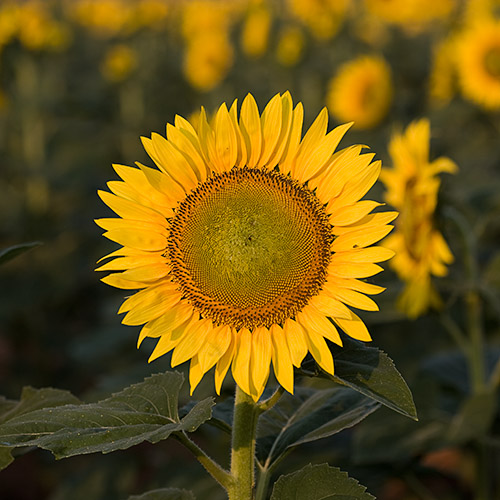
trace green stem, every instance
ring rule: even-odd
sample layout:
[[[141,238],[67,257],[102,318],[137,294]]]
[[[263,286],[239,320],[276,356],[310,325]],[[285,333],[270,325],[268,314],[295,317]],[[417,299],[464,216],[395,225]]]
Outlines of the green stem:
[[[225,470],[217,463],[212,459],[199,447],[182,432],[171,435],[175,438],[191,451],[199,462],[222,487],[227,490],[231,487],[232,481],[231,474]]]
[[[236,388],[233,424],[232,449],[231,462],[231,473],[233,481],[228,490],[229,500],[253,500],[254,475],[255,439],[258,413],[257,405],[253,402],[252,398],[245,393],[237,386]]]
[[[267,497],[267,493],[271,476],[271,470],[268,468],[260,468],[259,473],[259,477],[257,483],[256,493],[255,500],[265,500]]]

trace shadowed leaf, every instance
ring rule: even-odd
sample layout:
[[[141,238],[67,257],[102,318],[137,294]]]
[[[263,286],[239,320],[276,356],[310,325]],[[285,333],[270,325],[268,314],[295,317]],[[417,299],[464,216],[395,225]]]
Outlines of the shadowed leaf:
[[[42,242],[32,242],[26,243],[16,245],[0,250],[0,265],[27,251],[35,247],[42,245]]]
[[[174,488],[164,488],[150,491],[140,495],[136,495],[130,496],[128,500],[195,500],[195,496],[191,491]]]
[[[150,376],[141,383],[133,385],[100,402],[88,404],[74,404],[38,410],[18,416],[0,425],[0,445],[9,446],[37,446],[52,451],[57,458],[96,452],[108,453],[116,450],[128,448],[144,441],[154,443],[167,438],[174,432],[186,431],[191,432],[211,417],[211,409],[214,403],[212,398],[208,398],[196,404],[186,416],[179,418],[177,408],[179,391],[183,381],[183,376],[175,371]]]
[[[279,458],[288,448],[327,437],[358,423],[378,408],[380,404],[359,393],[347,388],[337,386],[330,389],[320,390],[297,387],[294,395],[285,394],[274,407],[263,414],[259,420],[257,447],[257,459],[266,467]]]
[[[332,346],[335,368],[335,375],[330,375],[317,369],[313,359],[306,359],[300,372],[308,376],[317,376],[330,379],[336,382],[349,387],[412,419],[417,420],[417,414],[412,395],[405,381],[394,365],[393,361],[382,351],[374,347],[368,347],[362,343],[343,336],[344,347]]]
[[[348,477],[347,473],[341,471],[337,468],[331,467],[327,464],[315,465],[310,464],[296,472],[280,477],[275,484],[272,493],[271,500],[374,500],[375,497],[366,492],[366,488],[358,483],[356,480]]]

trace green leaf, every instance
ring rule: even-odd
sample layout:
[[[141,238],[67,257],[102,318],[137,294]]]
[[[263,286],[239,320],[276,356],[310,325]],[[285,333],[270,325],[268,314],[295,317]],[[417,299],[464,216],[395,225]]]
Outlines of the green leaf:
[[[257,446],[257,459],[266,467],[283,455],[289,448],[330,436],[346,428],[353,426],[377,409],[381,405],[359,393],[347,388],[337,386],[332,388],[323,390],[297,387],[295,395],[285,394],[274,407],[262,414],[259,420]]]
[[[26,243],[16,245],[0,250],[0,265],[27,251],[35,247],[42,245],[42,242],[32,242]]]
[[[449,437],[451,441],[460,444],[485,436],[490,429],[496,414],[497,404],[497,397],[494,390],[473,395],[466,399],[457,415],[453,418],[449,432]]]
[[[130,496],[128,500],[195,500],[195,496],[191,491],[174,488],[165,488],[161,489],[153,490],[140,495],[136,495]]]
[[[58,458],[96,452],[108,453],[116,450],[128,448],[144,441],[154,443],[167,438],[174,432],[191,432],[211,417],[211,409],[214,403],[212,398],[208,398],[196,404],[184,418],[179,419],[177,407],[179,391],[184,379],[182,374],[175,372],[168,372],[149,377],[141,383],[133,385],[100,402],[88,404],[74,404],[38,410],[18,416],[0,425],[0,445],[9,446],[37,446],[49,450]]]
[[[29,386],[22,389],[21,401],[15,401],[0,397],[0,425],[24,414],[43,408],[51,408],[71,403],[79,403],[78,399],[67,391],[51,388],[35,389]],[[14,459],[12,453],[13,447],[0,446],[0,470],[6,468]]]
[[[12,463],[14,461],[14,457],[12,456],[12,452],[13,448],[0,446],[0,470],[2,470]]]
[[[327,464],[315,465],[310,464],[296,472],[280,477],[276,482],[273,489],[271,500],[374,500],[375,497],[366,492],[366,488],[337,468],[331,467]]]
[[[412,395],[405,381],[394,365],[393,361],[382,351],[374,347],[368,346],[343,335],[343,347],[332,345],[332,351],[335,367],[335,376],[318,370],[313,360],[308,359],[303,363],[301,373],[310,376],[318,376],[330,379],[336,382],[349,387],[414,420],[418,420],[415,406]]]

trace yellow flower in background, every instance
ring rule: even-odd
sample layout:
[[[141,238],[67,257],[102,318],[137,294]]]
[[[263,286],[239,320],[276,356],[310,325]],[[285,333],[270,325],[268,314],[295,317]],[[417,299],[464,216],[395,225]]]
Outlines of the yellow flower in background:
[[[101,67],[102,74],[107,80],[114,83],[123,81],[130,75],[137,65],[137,53],[131,48],[124,44],[118,44],[111,47],[105,54]]]
[[[260,57],[266,52],[268,44],[271,25],[272,21],[271,12],[268,6],[262,1],[252,2],[250,6],[243,25],[241,33],[241,45],[244,53],[251,57]]]
[[[456,62],[460,88],[463,96],[488,110],[500,110],[500,21],[488,21],[475,24],[457,37]]]
[[[163,26],[165,20],[167,19],[171,4],[170,0],[140,0],[136,3],[133,14],[134,23],[138,27],[136,28],[145,27],[159,28]]]
[[[435,226],[434,217],[440,184],[440,178],[436,175],[442,172],[454,173],[457,169],[455,163],[447,157],[441,157],[431,162],[429,158],[430,126],[428,119],[421,119],[410,124],[404,133],[394,134],[390,142],[389,149],[393,164],[393,168],[383,168],[380,178],[386,188],[385,200],[400,212],[395,232],[382,242],[396,253],[395,257],[390,261],[390,265],[405,283],[405,287],[398,301],[398,307],[411,318],[416,318],[432,307],[438,309],[441,305],[441,300],[432,283],[431,276],[445,276],[448,272],[447,265],[453,261],[452,253],[442,235]]]
[[[276,51],[276,57],[279,63],[285,66],[291,67],[298,63],[303,54],[305,43],[305,38],[304,34],[300,28],[296,26],[287,26],[280,31]]]
[[[71,16],[75,18],[79,23],[88,29],[101,36],[113,36],[123,31],[127,31],[131,16],[131,3],[125,0],[74,0],[66,4]]]
[[[342,65],[335,76],[330,81],[326,101],[331,113],[340,121],[353,121],[356,128],[361,129],[368,129],[374,127],[386,116],[392,101],[393,89],[390,68],[383,58],[376,56],[361,56]]]
[[[67,47],[71,39],[71,35],[68,27],[62,23],[54,19],[47,5],[38,1],[31,1],[19,5],[18,14],[18,24],[17,35],[21,43],[29,50],[61,50]]]
[[[18,28],[19,20],[19,6],[15,2],[9,1],[11,2],[5,2],[0,5],[0,48],[8,43],[15,35]]]
[[[325,339],[342,346],[338,328],[357,340],[372,340],[363,322],[350,308],[373,311],[379,308],[368,295],[380,293],[384,289],[362,280],[383,270],[377,263],[392,258],[392,251],[374,244],[390,232],[396,212],[372,212],[380,203],[361,199],[377,180],[381,166],[372,153],[362,154],[363,145],[334,151],[351,124],[340,126],[327,133],[328,112],[323,109],[302,139],[303,105],[294,106],[289,92],[272,98],[261,114],[252,95],[245,97],[238,117],[236,100],[228,110],[225,103],[218,110],[211,126],[202,107],[197,131],[186,119],[176,115],[174,125],[167,124],[166,139],[155,132],[142,143],[158,169],[137,163],[137,167],[113,166],[122,180],[107,183],[111,192],[99,191],[101,198],[119,217],[96,220],[107,238],[122,245],[99,270],[115,272],[103,278],[104,283],[126,290],[140,290],[127,298],[119,309],[125,325],[142,325],[138,345],[147,337],[159,339],[149,361],[173,351],[171,361],[173,367],[190,360],[189,378],[192,392],[208,370],[215,366],[215,383],[218,394],[229,367],[238,386],[257,401],[265,388],[272,363],[277,380],[289,393],[294,390],[293,366],[299,367],[308,351],[325,371],[333,375],[334,361]]]
[[[226,76],[233,63],[234,51],[230,41],[226,36],[215,33],[197,37],[189,43],[185,50],[183,68],[184,73],[187,80],[191,86],[201,91],[209,91],[218,85]]]
[[[397,25],[410,32],[419,32],[426,28],[432,23],[438,21],[447,21],[457,6],[457,0],[406,0],[402,1],[398,0],[364,0],[364,7],[366,11],[387,23]]]
[[[456,90],[456,78],[455,55],[456,45],[454,37],[449,37],[435,46],[433,53],[433,59],[429,81],[429,95],[432,102],[439,106],[445,105],[454,97]]]
[[[182,15],[181,30],[186,43],[183,65],[183,71],[188,82],[195,88],[202,91],[209,91],[220,83],[226,76],[233,63],[234,50],[230,40],[230,28],[234,19],[235,7],[227,2],[205,0],[201,1],[186,2],[182,7]]]
[[[286,4],[291,15],[308,27],[315,38],[322,40],[330,39],[338,32],[346,16],[349,4],[349,0],[286,0]]]

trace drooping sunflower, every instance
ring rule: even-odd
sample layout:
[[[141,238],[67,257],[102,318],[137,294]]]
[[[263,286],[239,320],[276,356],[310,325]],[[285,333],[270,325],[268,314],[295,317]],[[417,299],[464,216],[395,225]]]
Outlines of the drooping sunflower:
[[[327,105],[334,116],[341,121],[354,121],[355,127],[359,129],[368,129],[374,127],[384,118],[388,111],[392,100],[393,90],[390,68],[383,58],[376,56],[361,56],[342,65],[337,73],[330,81],[326,101]]]
[[[395,257],[390,261],[390,265],[405,283],[405,287],[398,301],[398,307],[411,318],[416,318],[432,307],[437,308],[441,306],[441,300],[432,282],[431,276],[445,276],[448,272],[447,265],[453,261],[453,256],[442,234],[435,225],[434,218],[440,184],[440,178],[436,175],[442,172],[454,173],[458,169],[453,161],[445,157],[440,157],[431,162],[429,158],[430,124],[426,118],[410,124],[404,133],[395,133],[390,141],[389,150],[393,164],[393,168],[383,168],[380,178],[386,187],[385,200],[400,212],[395,231],[382,243],[396,253]]]
[[[372,153],[362,153],[362,145],[334,151],[351,124],[342,125],[327,133],[328,112],[323,109],[302,139],[303,108],[300,103],[294,108],[289,92],[272,98],[261,114],[252,95],[245,97],[238,117],[236,100],[229,109],[223,103],[210,124],[202,107],[197,130],[179,115],[166,129],[166,138],[154,133],[142,143],[158,169],[137,163],[137,168],[115,164],[114,169],[122,180],[107,183],[111,192],[99,191],[100,198],[120,217],[96,220],[107,238],[123,246],[105,257],[112,259],[97,270],[116,271],[101,280],[120,289],[139,290],[124,301],[118,313],[126,313],[123,324],[142,325],[138,345],[147,337],[159,339],[149,361],[172,351],[171,365],[175,366],[190,360],[189,378],[192,392],[207,371],[215,366],[215,383],[218,394],[229,367],[238,386],[257,401],[266,385],[272,363],[277,380],[288,392],[293,392],[293,366],[299,367],[308,351],[328,374],[334,371],[333,358],[325,339],[343,345],[337,327],[355,339],[371,341],[365,324],[350,308],[378,310],[376,303],[366,295],[378,294],[384,289],[362,280],[383,270],[377,263],[392,258],[393,251],[373,244],[388,234],[397,212],[372,212],[380,203],[361,199],[378,178],[381,166]]]
[[[500,110],[500,21],[493,21],[476,22],[457,38],[456,63],[460,87],[464,97],[489,110]]]

